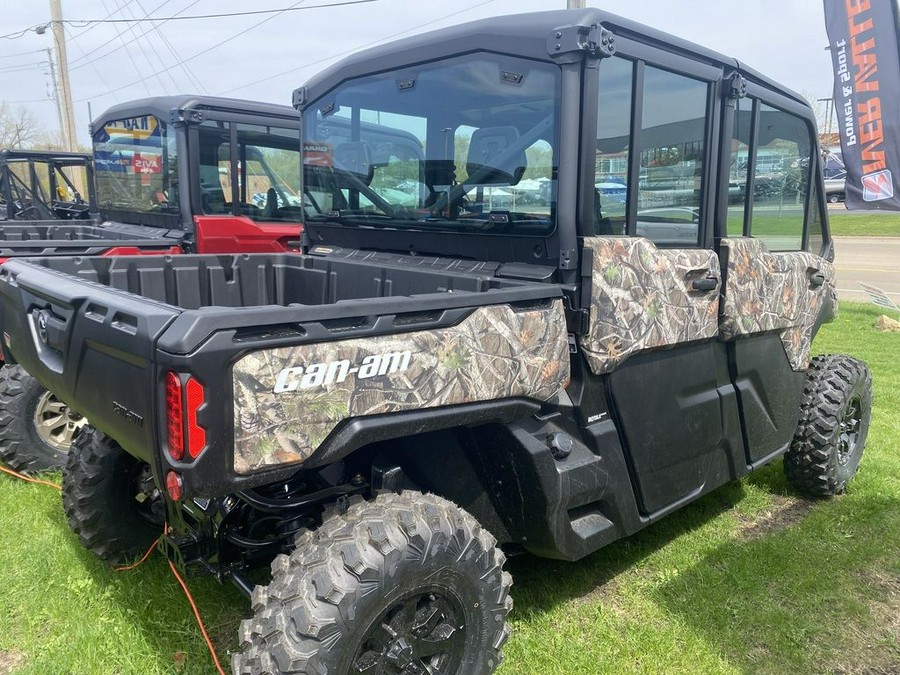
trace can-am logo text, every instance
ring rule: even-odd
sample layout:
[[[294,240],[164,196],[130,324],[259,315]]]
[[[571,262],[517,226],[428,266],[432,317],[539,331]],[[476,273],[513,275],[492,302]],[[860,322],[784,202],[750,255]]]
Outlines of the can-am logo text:
[[[342,383],[351,375],[355,375],[357,379],[367,379],[406,371],[410,367],[412,355],[410,351],[365,356],[359,365],[352,365],[348,359],[313,364],[308,366],[296,366],[282,369],[275,380],[274,393],[283,393],[323,386]]]

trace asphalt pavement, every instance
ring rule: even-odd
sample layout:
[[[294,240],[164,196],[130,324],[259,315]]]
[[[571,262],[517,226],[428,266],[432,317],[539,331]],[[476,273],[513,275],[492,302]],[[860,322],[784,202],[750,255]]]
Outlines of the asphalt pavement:
[[[886,292],[896,304],[900,305],[900,237],[835,237],[834,241],[836,274],[838,297],[855,301],[868,301],[868,296],[858,283],[861,281],[877,287]]]

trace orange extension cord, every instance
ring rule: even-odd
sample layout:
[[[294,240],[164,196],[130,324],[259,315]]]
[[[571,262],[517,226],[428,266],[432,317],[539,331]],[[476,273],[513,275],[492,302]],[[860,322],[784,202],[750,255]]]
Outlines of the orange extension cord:
[[[29,477],[17,472],[3,466],[0,466],[0,471],[25,481],[32,483],[48,486],[61,491],[61,486],[55,483]]]
[[[219,675],[226,675],[221,665],[211,640],[208,635],[196,604],[186,584],[172,562],[168,560],[169,567],[185,594],[190,604],[197,622],[213,660]],[[29,477],[0,465],[0,471],[25,481],[51,487],[61,491],[61,486],[52,482]],[[116,572],[132,570],[144,563],[159,543],[158,538],[150,546],[139,561],[134,564],[112,568]]]

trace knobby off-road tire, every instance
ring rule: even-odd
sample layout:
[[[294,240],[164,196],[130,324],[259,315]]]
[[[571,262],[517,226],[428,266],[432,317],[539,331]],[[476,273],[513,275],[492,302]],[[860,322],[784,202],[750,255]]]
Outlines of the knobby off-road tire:
[[[279,556],[272,564],[273,579],[267,587],[257,586],[252,595],[253,618],[241,622],[242,651],[233,657],[233,671],[239,675],[285,674],[346,675],[350,673],[375,673],[387,675],[479,675],[493,672],[502,659],[500,648],[509,636],[507,616],[512,607],[510,575],[502,570],[505,559],[494,538],[463,510],[438,496],[406,491],[402,495],[384,494],[371,502],[357,501],[344,513],[328,511],[320,528],[300,534],[292,554]]]
[[[72,446],[63,474],[62,495],[64,509],[70,527],[85,547],[110,564],[122,564],[145,552],[152,542],[162,534],[164,519],[161,497],[155,487],[147,464],[133,457],[107,435],[87,426]]]
[[[857,471],[862,456],[871,417],[872,397],[872,377],[866,364],[849,356],[839,355],[822,355],[813,359],[807,377],[799,424],[790,448],[784,457],[784,471],[789,481],[797,490],[814,497],[827,497],[842,493]]]
[[[79,434],[86,422],[84,418],[70,410],[66,405],[45,389],[19,365],[8,365],[0,369],[0,460],[18,472],[32,473],[63,468],[72,442]]]

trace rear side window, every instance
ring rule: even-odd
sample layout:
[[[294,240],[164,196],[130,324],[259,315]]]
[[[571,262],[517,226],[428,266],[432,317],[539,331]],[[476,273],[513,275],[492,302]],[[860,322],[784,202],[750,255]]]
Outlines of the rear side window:
[[[242,215],[257,221],[298,221],[302,214],[302,200],[300,194],[300,155],[299,130],[295,128],[206,120],[198,127],[201,199],[201,211],[206,214]],[[232,135],[237,143],[232,144]]]
[[[627,198],[628,194],[629,152],[632,112],[633,62],[618,58],[606,59],[600,70],[599,80],[598,118],[595,157],[595,172],[594,191],[595,233],[600,235],[625,234]]]
[[[708,86],[705,82],[648,66],[645,70],[640,141],[640,174],[636,234],[648,238],[658,244],[692,246],[697,245],[704,185],[705,136]]]
[[[751,225],[751,235],[762,240],[771,251],[801,250],[811,172],[812,143],[811,130],[803,119],[763,103],[759,111],[758,140],[754,153],[754,186]]]
[[[735,117],[731,149],[728,182],[728,204],[726,216],[726,231],[728,237],[739,237],[743,235],[745,217],[747,209],[747,199],[749,180],[748,170],[749,160],[749,147],[751,132],[753,107],[751,99],[744,98],[735,100]]]
[[[696,247],[699,242],[705,184],[707,145],[707,115],[710,91],[708,82],[648,65],[643,62],[615,57],[603,60],[600,67],[594,186],[594,233],[601,235],[628,235],[646,238],[661,246],[678,247]]]

